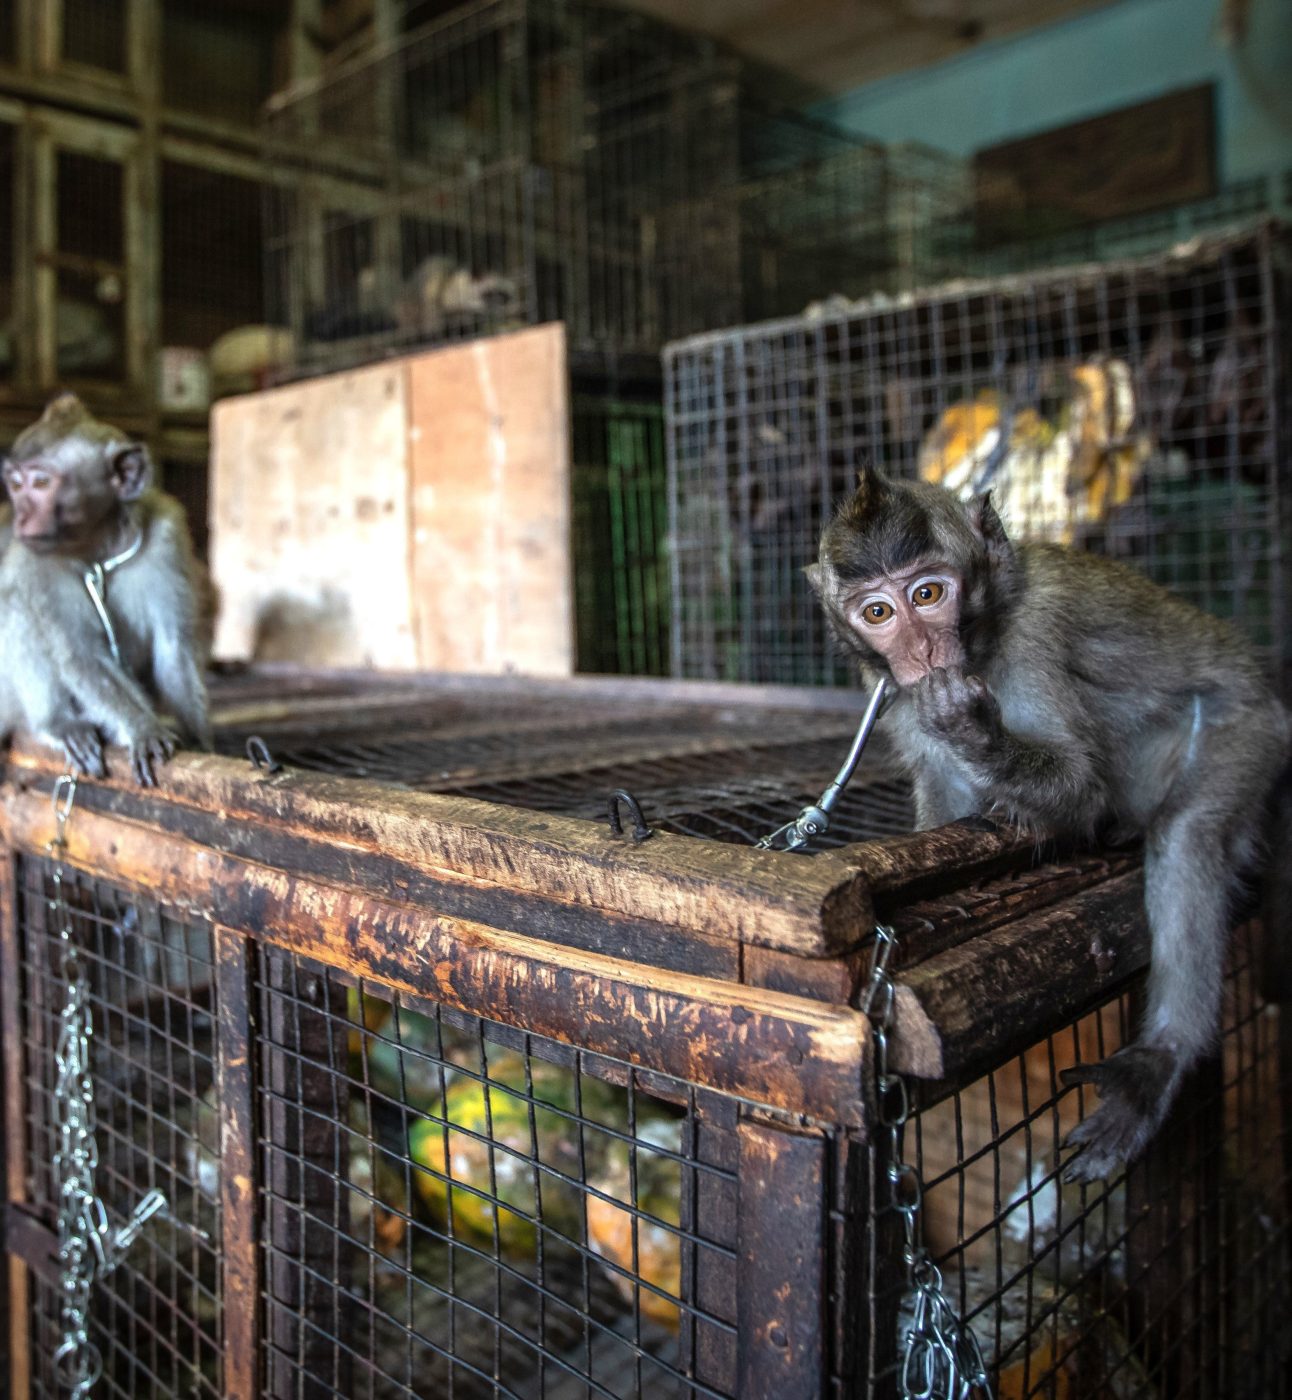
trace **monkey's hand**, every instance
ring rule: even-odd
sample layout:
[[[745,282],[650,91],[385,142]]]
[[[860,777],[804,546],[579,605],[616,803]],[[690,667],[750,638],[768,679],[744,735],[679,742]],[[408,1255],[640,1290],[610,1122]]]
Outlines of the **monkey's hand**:
[[[1067,1181],[1080,1182],[1106,1178],[1139,1155],[1161,1123],[1175,1090],[1176,1058],[1169,1050],[1134,1044],[1096,1065],[1079,1065],[1061,1072],[1066,1085],[1091,1084],[1099,1091],[1100,1106],[1071,1131],[1063,1144],[1065,1148],[1082,1148],[1067,1164],[1063,1175]]]
[[[133,739],[130,745],[130,756],[132,773],[135,779],[142,787],[156,786],[156,767],[170,759],[177,747],[176,738],[170,730],[160,726],[155,729],[144,732]]]
[[[85,721],[73,721],[64,726],[56,736],[63,749],[68,762],[81,774],[102,779],[106,774],[102,741],[97,728]]]
[[[958,668],[935,668],[915,685],[914,696],[917,718],[925,731],[951,744],[971,757],[988,754],[998,747],[1003,730],[998,702],[981,679]]]

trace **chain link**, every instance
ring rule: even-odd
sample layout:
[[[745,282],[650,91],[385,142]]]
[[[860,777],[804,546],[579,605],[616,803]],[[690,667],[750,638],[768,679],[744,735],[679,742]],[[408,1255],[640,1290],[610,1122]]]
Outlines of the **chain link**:
[[[889,1042],[894,1020],[896,990],[888,969],[898,941],[889,927],[877,924],[870,977],[862,1001],[862,1010],[870,1020],[875,1048],[877,1136],[887,1144],[888,1200],[883,1208],[896,1214],[902,1223],[912,1319],[903,1336],[899,1384],[900,1400],[991,1400],[992,1392],[981,1350],[972,1329],[960,1321],[945,1295],[942,1276],[923,1245],[921,1223],[923,1189],[918,1167],[902,1158],[903,1129],[910,1116],[910,1097],[905,1079],[889,1068]]]
[[[55,1050],[56,1080],[52,1099],[56,1141],[51,1170],[59,1192],[58,1219],[62,1339],[52,1359],[58,1384],[75,1400],[86,1400],[103,1371],[102,1354],[89,1335],[89,1306],[94,1283],[119,1265],[147,1220],[167,1208],[161,1191],[148,1191],[119,1231],[111,1230],[103,1200],[96,1193],[95,1176],[99,1161],[95,1121],[95,1099],[91,1059],[93,1024],[88,973],[74,937],[72,914],[65,895],[62,855],[66,848],[65,829],[75,801],[76,777],[67,773],[56,782],[53,797],[56,831],[45,852],[54,861],[53,892],[48,904],[59,942],[60,974],[67,985]]]

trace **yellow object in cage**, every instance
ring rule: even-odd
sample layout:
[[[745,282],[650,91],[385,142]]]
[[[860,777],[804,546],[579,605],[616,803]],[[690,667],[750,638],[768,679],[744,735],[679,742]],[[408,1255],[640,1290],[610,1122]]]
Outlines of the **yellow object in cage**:
[[[537,1224],[577,1241],[580,1235],[579,1124],[575,1116],[575,1082],[573,1073],[531,1058],[527,1082],[524,1057],[509,1052],[489,1059],[487,1078],[452,1070],[444,1099],[429,1110],[435,1116],[416,1119],[409,1127],[409,1147],[417,1190],[434,1215],[455,1235],[467,1232],[492,1240],[496,1229],[499,1250],[510,1255],[533,1254],[537,1240]]]

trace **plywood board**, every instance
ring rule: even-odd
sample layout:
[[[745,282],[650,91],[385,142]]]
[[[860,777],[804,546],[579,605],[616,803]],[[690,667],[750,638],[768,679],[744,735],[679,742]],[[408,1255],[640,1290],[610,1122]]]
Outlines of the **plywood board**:
[[[554,324],[220,402],[213,411],[211,565],[220,599],[214,651],[218,658],[293,660],[307,665],[562,675],[572,672],[574,655],[570,553],[568,385],[563,327]]]
[[[570,674],[573,667],[573,620],[570,546],[569,417],[564,328],[559,323],[446,348],[408,360],[411,416],[412,568],[418,655],[427,668],[484,673]]]
[[[316,665],[408,669],[417,666],[409,560],[410,530],[407,473],[407,374],[401,363],[392,363],[219,402],[212,413],[212,508],[211,563],[220,601],[214,648],[217,658],[291,659]]]

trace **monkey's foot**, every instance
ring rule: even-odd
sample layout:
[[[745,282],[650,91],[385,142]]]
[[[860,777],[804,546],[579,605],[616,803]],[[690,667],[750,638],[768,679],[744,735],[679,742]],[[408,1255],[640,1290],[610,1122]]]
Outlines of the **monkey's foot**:
[[[132,773],[135,779],[141,786],[150,787],[156,785],[156,767],[165,762],[174,754],[177,745],[174,736],[165,730],[160,729],[142,736],[130,745],[130,754]]]
[[[1064,1179],[1074,1183],[1105,1178],[1132,1160],[1143,1150],[1164,1117],[1174,1092],[1176,1058],[1169,1051],[1135,1044],[1096,1065],[1079,1065],[1061,1072],[1066,1085],[1092,1084],[1100,1095],[1099,1107],[1072,1130],[1062,1146],[1081,1149],[1066,1165]]]
[[[87,722],[79,721],[68,724],[57,736],[62,747],[69,764],[81,774],[102,779],[106,774],[102,741],[96,728]]]

